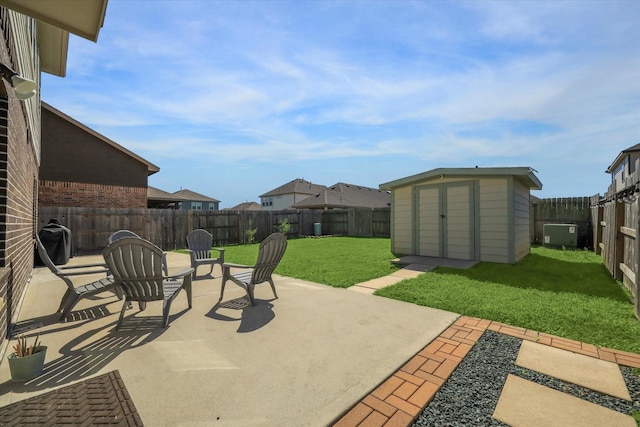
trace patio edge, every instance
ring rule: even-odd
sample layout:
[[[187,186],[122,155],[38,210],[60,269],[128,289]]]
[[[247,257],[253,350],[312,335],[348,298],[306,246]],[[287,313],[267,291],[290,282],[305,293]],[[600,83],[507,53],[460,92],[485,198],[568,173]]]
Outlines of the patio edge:
[[[331,425],[335,427],[365,427],[369,426],[404,427],[411,425],[415,421],[473,346],[486,330],[490,330],[515,337],[626,366],[640,368],[640,355],[613,349],[599,347],[586,343],[484,319],[461,316],[450,326],[371,392],[338,417]]]

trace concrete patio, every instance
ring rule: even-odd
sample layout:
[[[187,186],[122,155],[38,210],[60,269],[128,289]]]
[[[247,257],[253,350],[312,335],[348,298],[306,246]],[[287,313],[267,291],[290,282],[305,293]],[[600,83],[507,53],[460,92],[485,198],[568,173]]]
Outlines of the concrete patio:
[[[240,287],[228,284],[223,304],[218,304],[221,270],[216,266],[213,278],[200,278],[193,283],[193,308],[187,311],[186,294],[179,295],[173,303],[169,328],[160,328],[161,303],[150,303],[146,311],[139,313],[136,306],[128,311],[124,326],[119,332],[114,330],[122,303],[109,293],[98,299],[81,301],[69,322],[59,323],[53,315],[65,289],[64,283],[45,268],[36,268],[21,308],[18,326],[21,330],[39,331],[42,342],[48,347],[44,374],[26,384],[11,383],[5,351],[0,366],[0,407],[113,371],[118,371],[144,424],[151,426],[205,426],[214,425],[273,426],[314,426],[330,424],[388,377],[457,319],[457,314],[283,277],[275,278],[279,299],[273,300],[268,284],[256,288],[257,306],[247,305]],[[170,271],[175,271],[189,264],[188,255],[169,253]],[[72,258],[70,265],[101,261],[100,256]]]

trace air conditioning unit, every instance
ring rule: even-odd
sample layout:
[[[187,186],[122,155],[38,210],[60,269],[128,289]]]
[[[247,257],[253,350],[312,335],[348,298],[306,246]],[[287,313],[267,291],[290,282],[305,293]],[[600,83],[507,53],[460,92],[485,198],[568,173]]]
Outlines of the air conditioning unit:
[[[578,226],[575,224],[543,224],[543,245],[550,247],[567,247],[576,248],[577,246]]]

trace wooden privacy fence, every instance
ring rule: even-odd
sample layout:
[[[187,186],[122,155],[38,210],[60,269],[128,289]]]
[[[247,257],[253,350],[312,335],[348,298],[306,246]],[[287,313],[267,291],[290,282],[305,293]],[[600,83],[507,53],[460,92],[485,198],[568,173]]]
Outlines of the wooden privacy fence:
[[[319,223],[323,235],[343,235],[357,237],[390,237],[390,208],[325,210],[241,211],[226,210],[218,211],[189,211],[162,209],[135,209],[40,207],[38,219],[38,230],[52,219],[56,219],[72,231],[73,254],[95,254],[106,248],[108,236],[119,229],[128,229],[166,250],[186,248],[186,236],[190,231],[200,228],[208,231],[214,235],[214,246],[238,244],[247,242],[247,230],[256,228],[255,241],[260,241],[278,229],[285,218],[290,225],[288,236],[314,236],[315,224]]]
[[[640,201],[640,162],[636,161],[635,172],[624,179],[619,179],[612,182],[604,196],[596,195],[590,198],[595,252],[602,256],[603,262],[614,279],[621,281],[631,294],[633,299],[636,317],[640,320],[640,293],[638,289],[639,262],[640,250],[640,225],[639,221]]]
[[[166,250],[186,248],[185,235],[198,227],[213,233],[215,247],[248,242],[246,233],[249,228],[257,229],[255,240],[260,241],[278,229],[283,220],[287,219],[290,225],[289,236],[312,236],[316,230],[315,224],[320,224],[321,234],[361,237],[390,237],[390,208],[362,209],[256,211],[190,211],[155,209],[123,209],[39,207],[38,230],[54,218],[72,230],[73,254],[93,254],[102,251],[110,234],[120,229],[129,229]],[[531,208],[531,240],[535,243],[543,243],[543,225],[550,223],[573,223],[578,225],[578,246],[582,248],[592,248],[602,256],[604,264],[615,279],[622,281],[633,296],[636,316],[640,319],[640,297],[637,284],[639,272],[640,236],[639,212],[640,208],[640,178],[638,174],[640,165],[638,161],[635,173],[623,180],[613,182],[604,196],[540,199],[533,201]]]
[[[577,244],[579,248],[593,248],[593,232],[591,214],[591,202],[590,197],[568,197],[564,198],[553,198],[537,199],[532,202],[531,215],[532,219],[533,233],[532,243],[543,244],[543,229],[545,224],[576,224],[578,228]]]

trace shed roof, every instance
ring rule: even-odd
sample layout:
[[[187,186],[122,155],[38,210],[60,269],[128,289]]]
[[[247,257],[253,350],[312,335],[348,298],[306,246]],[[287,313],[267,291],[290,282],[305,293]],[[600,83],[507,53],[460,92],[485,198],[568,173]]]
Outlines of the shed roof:
[[[267,197],[279,195],[290,194],[304,194],[313,195],[326,188],[326,186],[312,183],[303,179],[295,179],[268,192],[261,195],[260,197]]]
[[[190,201],[211,202],[220,202],[219,200],[197,193],[187,189],[183,189],[172,193],[181,197],[186,200]]]
[[[606,173],[613,173],[617,167],[629,153],[635,152],[639,152],[640,150],[640,144],[636,144],[620,152],[612,164],[607,168]]]
[[[529,188],[538,190],[542,189],[542,184],[535,174],[533,169],[529,167],[489,167],[485,168],[476,167],[472,168],[439,168],[378,185],[380,189],[392,189],[435,178],[444,178],[482,176],[515,176],[526,184]]]
[[[65,120],[95,137],[105,143],[146,165],[147,167],[147,174],[151,175],[159,171],[159,167],[134,153],[101,134],[76,120],[50,105],[43,101],[41,101],[42,108]]]
[[[356,185],[339,182],[291,206],[294,208],[307,209],[332,208],[349,208],[358,207],[365,208],[388,207],[391,201],[391,196],[389,192],[383,190]]]

